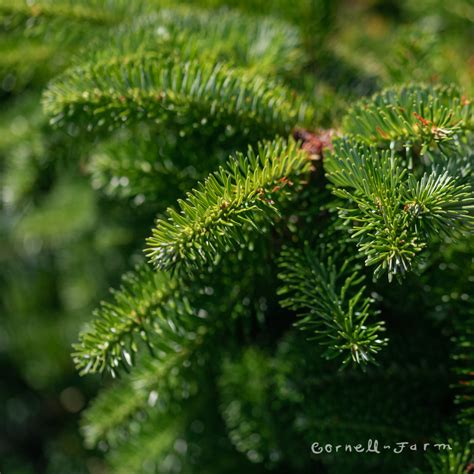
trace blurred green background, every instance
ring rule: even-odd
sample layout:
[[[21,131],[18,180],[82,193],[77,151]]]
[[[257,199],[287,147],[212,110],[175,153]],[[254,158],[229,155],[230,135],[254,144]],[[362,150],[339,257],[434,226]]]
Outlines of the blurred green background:
[[[105,473],[100,451],[83,449],[78,423],[81,411],[96,392],[101,379],[92,377],[80,378],[74,368],[70,356],[71,344],[97,304],[120,279],[121,274],[140,259],[144,242],[156,214],[189,187],[189,179],[176,183],[164,202],[158,203],[139,197],[129,200],[113,199],[128,184],[113,175],[105,187],[89,169],[87,153],[72,138],[76,132],[72,129],[66,134],[51,130],[41,110],[41,93],[49,80],[72,63],[83,47],[129,15],[133,16],[138,4],[107,0],[29,2],[0,0],[0,205],[2,210],[0,219],[0,472],[8,474],[39,473]],[[337,125],[339,114],[355,98],[368,94],[383,86],[400,82],[408,76],[414,81],[455,82],[469,95],[473,92],[474,59],[473,44],[474,3],[468,0],[358,0],[241,0],[202,0],[197,2],[204,8],[227,6],[244,10],[251,14],[271,14],[282,18],[300,28],[304,38],[307,60],[298,74],[288,77],[288,82],[303,89],[316,106],[319,114],[317,126]],[[152,9],[171,2],[154,0],[147,2]]]

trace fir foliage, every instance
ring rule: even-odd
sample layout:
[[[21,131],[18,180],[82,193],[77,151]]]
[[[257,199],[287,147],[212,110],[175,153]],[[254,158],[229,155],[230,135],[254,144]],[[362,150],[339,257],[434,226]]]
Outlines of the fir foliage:
[[[433,168],[431,172],[425,172],[418,180],[413,173],[403,166],[403,158],[392,150],[379,151],[374,147],[369,147],[345,140],[336,143],[334,150],[325,162],[328,179],[335,185],[333,193],[348,203],[340,206],[340,217],[351,223],[352,237],[357,240],[360,251],[366,258],[366,265],[376,265],[375,276],[387,272],[390,280],[394,275],[402,275],[410,269],[416,256],[429,244],[430,240],[442,234],[455,236],[459,232],[472,230],[473,220],[472,208],[473,202],[471,185],[462,179],[449,174],[448,170]]]
[[[300,100],[293,97],[289,90],[263,78],[230,68],[223,64],[201,63],[196,60],[183,63],[169,58],[164,59],[160,53],[148,53],[122,62],[118,57],[105,62],[77,68],[51,84],[44,97],[44,109],[51,117],[51,123],[63,126],[69,123],[84,124],[90,130],[105,129],[110,130],[132,122],[149,120],[169,126],[178,126],[181,134],[188,133],[198,126],[209,133],[221,129],[231,136],[240,132],[246,135],[259,134],[263,137],[288,133],[298,120],[304,120],[310,112]],[[232,125],[239,122],[238,132]]]
[[[281,272],[279,276],[283,283],[278,293],[285,298],[281,301],[282,306],[301,312],[297,325],[313,336],[309,337],[327,348],[321,355],[329,359],[342,356],[344,365],[352,362],[363,365],[374,360],[375,356],[387,341],[380,336],[384,329],[383,323],[369,323],[368,318],[377,314],[372,305],[373,301],[366,294],[363,275],[359,274],[360,269],[354,259],[341,257],[341,255],[329,255],[323,246],[315,251],[307,247],[303,250],[287,249],[282,252],[279,262]]]
[[[181,213],[169,208],[167,219],[158,221],[151,237],[147,240],[148,246],[146,252],[151,262],[159,269],[169,269],[182,262],[186,266],[191,267],[215,260],[222,250],[229,250],[239,244],[244,244],[247,239],[248,229],[258,232],[265,229],[262,221],[268,220],[272,214],[279,214],[272,197],[276,193],[283,193],[282,188],[294,186],[293,180],[308,171],[310,162],[307,153],[299,149],[295,142],[285,143],[282,139],[277,141],[260,144],[257,151],[249,150],[246,155],[239,154],[228,162],[227,169],[222,168],[202,183],[184,200],[179,201]]]
[[[362,100],[353,106],[345,117],[342,126],[345,132],[368,144],[395,142],[408,148],[425,146],[452,139],[454,134],[458,132],[472,131],[473,125],[473,118],[471,101],[467,98],[462,96],[455,88],[447,86],[429,86],[409,85],[385,90],[368,99]]]
[[[80,341],[75,347],[76,351],[73,356],[77,367],[84,373],[103,372],[106,368],[114,375],[119,365],[132,366],[135,353],[138,349],[137,340],[142,339],[153,349],[153,342],[148,339],[150,330],[163,336],[158,348],[160,352],[172,351],[179,346],[180,336],[191,337],[195,336],[192,332],[187,333],[178,321],[186,315],[191,316],[194,312],[185,296],[186,288],[183,282],[178,282],[164,274],[154,273],[145,265],[124,276],[122,287],[113,293],[115,302],[114,304],[104,302],[96,313],[92,329],[81,334]],[[181,297],[175,302],[179,286]]]
[[[0,0],[0,157],[1,183],[0,370],[11,360],[24,398],[7,382],[0,391],[6,437],[0,435],[1,472],[43,472],[47,474],[95,472],[180,474],[291,473],[463,473],[472,470],[473,376],[472,247],[474,150],[470,21],[474,18],[468,0],[369,1],[325,0],[139,0]],[[313,442],[356,445],[370,438],[385,442],[449,442],[453,449],[445,452],[368,455],[310,454]],[[105,385],[81,416],[84,451],[65,414],[80,411],[96,379],[78,375],[101,374]],[[45,430],[31,441],[29,423],[47,426],[60,420],[64,431]],[[19,460],[26,446],[40,444],[35,465]],[[79,338],[68,363],[69,346],[81,327]]]

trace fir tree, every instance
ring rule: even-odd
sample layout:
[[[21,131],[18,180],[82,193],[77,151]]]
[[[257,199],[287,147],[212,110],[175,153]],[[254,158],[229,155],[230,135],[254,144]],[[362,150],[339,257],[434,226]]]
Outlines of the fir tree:
[[[63,318],[70,334],[83,325],[72,351],[75,368],[81,375],[104,374],[104,385],[82,414],[81,431],[86,449],[94,449],[113,473],[333,473],[463,473],[472,470],[474,320],[469,285],[472,281],[473,177],[474,124],[471,76],[461,51],[468,43],[472,8],[466,0],[401,2],[396,8],[404,24],[389,24],[383,39],[355,31],[346,15],[350,5],[327,0],[265,1],[68,0],[31,2],[0,0],[1,49],[0,79],[5,106],[0,131],[5,248],[2,290],[8,330],[13,334],[28,317],[37,325],[12,341],[19,360],[31,347],[40,355],[50,334],[64,330],[54,322]],[[419,449],[397,454],[312,453],[311,444],[356,445],[371,439],[387,444],[407,441]],[[25,378],[40,387],[51,382],[62,369],[46,358],[24,368]],[[77,472],[64,458],[48,464],[48,472]],[[451,451],[420,452],[425,443],[450,443]],[[117,288],[90,313],[90,307],[110,284]],[[65,347],[56,350],[64,359]]]

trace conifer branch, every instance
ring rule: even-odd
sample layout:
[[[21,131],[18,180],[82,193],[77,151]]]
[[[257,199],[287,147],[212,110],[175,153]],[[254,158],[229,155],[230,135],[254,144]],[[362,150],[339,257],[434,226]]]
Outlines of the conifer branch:
[[[375,356],[387,342],[379,334],[385,330],[383,322],[368,323],[369,316],[378,314],[371,308],[373,300],[365,294],[364,278],[354,259],[345,259],[344,263],[339,264],[334,256],[327,256],[323,247],[319,253],[305,247],[304,251],[293,249],[285,249],[279,258],[280,278],[283,283],[277,293],[285,298],[280,302],[282,306],[299,312],[300,320],[295,324],[300,328],[313,334],[312,339],[317,340],[326,348],[322,356],[328,359],[342,356],[344,365],[353,362],[362,365],[373,361]]]
[[[205,59],[209,61],[226,61],[229,65],[252,67],[259,74],[295,73],[304,66],[306,59],[302,46],[302,40],[298,29],[278,19],[267,17],[257,18],[224,8],[217,11],[201,10],[197,8],[187,8],[179,5],[172,8],[166,8],[141,16],[131,24],[121,25],[104,38],[81,59],[81,63],[88,62],[96,62],[115,56],[121,57],[146,50],[152,52],[166,47],[179,55],[181,59]]]
[[[354,105],[344,117],[342,128],[344,132],[369,145],[378,143],[387,145],[393,142],[408,148],[415,146],[421,147],[430,145],[434,142],[442,142],[451,140],[456,133],[472,130],[474,125],[471,101],[460,94],[454,87],[408,85],[400,87],[388,88],[368,99],[363,99]]]
[[[214,51],[216,59],[225,58],[238,65],[253,66],[257,73],[294,73],[300,70],[306,62],[306,56],[303,49],[303,42],[299,29],[282,20],[272,17],[257,17],[238,12],[224,7],[215,11],[182,8],[164,9],[159,12],[157,21],[168,29],[176,29],[182,32],[186,31],[187,37],[195,38],[196,48],[201,50]],[[194,41],[188,38],[188,43]]]
[[[142,421],[139,432],[125,444],[121,445],[119,449],[109,452],[107,458],[109,465],[115,474],[126,474],[143,472],[143,465],[147,466],[147,470],[152,467],[152,473],[161,473],[170,472],[169,466],[175,466],[178,458],[181,462],[187,453],[179,452],[175,449],[178,440],[182,440],[183,432],[185,429],[185,421],[182,416],[176,415],[171,417],[167,414],[155,414],[150,418]]]
[[[133,272],[125,275],[120,290],[113,291],[114,303],[103,302],[99,309],[95,311],[91,328],[81,333],[78,343],[74,345],[73,359],[81,374],[108,371],[115,376],[120,365],[126,368],[133,365],[135,354],[138,349],[138,341],[143,340],[153,351],[164,352],[173,352],[188,337],[195,337],[193,332],[186,332],[194,314],[185,295],[186,289],[184,282],[171,278],[167,275],[153,272],[148,266],[142,265]],[[160,334],[160,341],[151,338],[152,334]],[[181,298],[176,298],[179,293]]]
[[[342,140],[335,143],[334,151],[327,157],[324,164],[327,176],[334,186],[333,193],[348,203],[341,205],[340,216],[352,224],[352,237],[357,240],[360,251],[366,256],[366,265],[376,265],[375,277],[387,271],[390,280],[394,275],[402,275],[410,269],[415,258],[439,233],[454,236],[462,230],[472,229],[474,218],[472,212],[474,200],[470,186],[462,180],[451,177],[447,171],[441,172],[436,169],[418,179],[402,166],[402,158],[392,152],[361,146],[346,140]]]
[[[81,424],[81,429],[87,446],[91,448],[96,447],[100,441],[106,441],[109,445],[114,446],[124,437],[130,422],[145,413],[154,412],[165,413],[171,411],[171,402],[182,401],[194,395],[198,390],[196,376],[199,367],[204,367],[206,358],[204,353],[201,349],[206,340],[207,333],[203,329],[198,337],[179,350],[156,356],[144,355],[132,373],[124,377],[115,384],[101,392],[84,414]]]
[[[226,168],[222,167],[203,182],[183,200],[179,200],[180,212],[170,208],[167,213],[167,219],[159,219],[153,231],[153,235],[148,239],[146,253],[151,262],[159,269],[173,268],[179,263],[190,267],[214,260],[219,253],[245,243],[249,230],[258,232],[263,230],[262,224],[279,212],[272,198],[285,187],[293,185],[291,180],[297,178],[309,170],[310,163],[307,153],[299,148],[295,141],[287,143],[280,139],[273,142],[260,144],[256,153],[250,148],[246,156],[238,154],[230,160]]]
[[[431,173],[425,173],[418,181],[413,175],[409,176],[405,198],[405,210],[413,215],[415,229],[429,236],[438,233],[442,233],[448,236],[453,236],[459,231],[474,231],[474,218],[473,214],[474,204],[474,197],[470,185],[448,174],[447,170],[443,172],[434,169]]]
[[[75,68],[52,83],[44,95],[44,110],[50,115],[52,124],[59,126],[74,123],[95,131],[110,130],[139,121],[147,121],[177,127],[183,136],[199,126],[203,133],[219,130],[231,136],[241,132],[245,135],[265,137],[288,133],[297,122],[306,120],[312,113],[303,102],[282,86],[256,75],[251,76],[241,70],[229,68],[222,64],[204,63],[165,58],[159,53],[145,53],[127,59],[113,58],[105,63]]]

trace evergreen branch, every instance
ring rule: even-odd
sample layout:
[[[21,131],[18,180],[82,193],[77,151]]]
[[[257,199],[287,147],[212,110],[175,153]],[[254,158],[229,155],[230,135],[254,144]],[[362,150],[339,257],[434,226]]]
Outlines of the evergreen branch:
[[[147,418],[141,422],[138,430],[116,449],[106,454],[107,463],[112,472],[119,474],[142,473],[145,465],[146,470],[155,473],[171,473],[177,471],[190,474],[218,474],[238,472],[245,472],[249,474],[256,474],[262,472],[239,456],[235,456],[235,451],[226,438],[221,419],[216,410],[217,401],[215,395],[213,381],[208,379],[205,391],[197,398],[181,404],[172,412],[163,413],[159,411],[152,411]],[[216,445],[221,455],[216,457]]]
[[[140,341],[144,341],[154,358],[161,360],[171,354],[185,351],[199,342],[208,330],[206,322],[209,314],[219,315],[224,311],[222,302],[218,303],[214,295],[211,305],[209,299],[213,293],[211,281],[227,289],[232,282],[232,291],[222,290],[226,296],[225,305],[229,302],[230,297],[234,298],[231,312],[224,306],[227,315],[232,314],[238,317],[249,309],[241,305],[243,286],[235,285],[235,273],[230,277],[226,271],[217,275],[212,272],[206,273],[205,283],[199,279],[189,280],[154,271],[147,264],[141,264],[132,272],[125,274],[120,289],[112,291],[114,302],[102,302],[100,307],[95,311],[92,325],[80,334],[79,342],[74,345],[73,359],[81,374],[101,372],[107,370],[115,377],[120,364],[126,369],[133,365]],[[241,285],[244,285],[244,276],[240,271]],[[220,327],[218,323],[213,323],[213,329]],[[252,274],[248,273],[245,278],[252,278]]]
[[[141,265],[135,272],[124,275],[121,289],[113,292],[115,302],[103,302],[101,306],[94,314],[95,319],[92,324],[91,328],[81,333],[79,340],[74,346],[73,360],[82,374],[101,372],[107,369],[114,377],[120,363],[125,367],[132,365],[134,356],[138,349],[137,340],[144,340],[152,351],[166,352],[174,352],[185,339],[195,337],[194,333],[186,331],[194,314],[185,295],[186,287],[182,281],[178,281],[163,274],[153,272],[147,265]],[[150,338],[152,333],[160,335],[160,341],[155,341]],[[177,300],[178,291],[181,297]]]
[[[402,188],[407,171],[402,168],[398,159],[387,151],[379,152],[373,148],[359,147],[347,141],[342,141],[335,144],[334,153],[327,156],[324,164],[328,179],[334,184],[333,193],[347,202],[347,206],[342,203],[339,216],[353,224],[352,237],[357,240],[359,249],[366,258],[366,265],[377,265],[374,272],[377,277],[387,270],[390,281],[393,276],[408,271],[415,256],[423,249],[425,244],[419,240],[418,236],[410,231],[410,214],[403,209]]]
[[[473,171],[474,161],[474,133],[470,133],[462,137],[457,137],[451,142],[449,147],[443,146],[427,153],[427,159],[433,169],[439,168],[447,170],[450,175],[455,177],[464,182],[469,182],[471,186],[474,186],[474,175]]]
[[[166,47],[177,53],[183,60],[200,58],[212,61],[225,61],[237,66],[254,67],[257,73],[295,73],[303,67],[306,61],[302,46],[302,41],[298,29],[280,20],[272,18],[257,18],[224,8],[211,11],[177,6],[173,8],[164,8],[140,17],[131,24],[121,25],[112,31],[108,37],[100,40],[80,61],[95,63],[117,56],[121,57],[142,51],[155,51]]]
[[[139,121],[148,121],[176,126],[183,137],[199,126],[204,134],[217,130],[225,131],[227,137],[240,132],[245,136],[269,136],[288,133],[297,122],[311,116],[311,111],[285,88],[255,75],[250,76],[243,71],[231,69],[221,64],[203,63],[196,61],[181,61],[170,58],[166,59],[159,53],[149,53],[126,59],[114,58],[103,64],[91,64],[72,70],[52,83],[44,95],[44,108],[51,117],[51,123],[60,126],[73,123],[96,130],[109,130]]]
[[[84,414],[81,423],[81,429],[87,446],[91,448],[96,446],[101,441],[105,441],[113,447],[123,440],[130,422],[151,411],[163,413],[171,411],[172,402],[182,401],[194,395],[198,389],[196,381],[196,366],[203,367],[205,358],[203,353],[199,352],[206,339],[206,331],[200,331],[200,336],[181,349],[155,357],[148,355],[142,358],[132,373],[120,380],[115,384],[101,392]]]
[[[360,273],[360,268],[355,264],[354,259],[346,259],[342,265],[338,265],[334,257],[325,255],[324,246],[319,253],[306,248],[302,251],[294,249],[285,249],[279,258],[280,278],[284,282],[277,293],[285,298],[281,302],[281,306],[297,311],[302,311],[299,315],[301,319],[295,324],[299,327],[314,334],[313,338],[327,347],[322,356],[328,359],[344,355],[343,363],[347,364],[351,361],[361,365],[372,362],[375,354],[385,345],[387,340],[381,338],[380,333],[385,330],[383,322],[368,323],[368,318],[375,313],[371,307],[373,300],[365,295],[364,277]]]
[[[435,142],[440,142],[451,140],[456,133],[472,129],[474,125],[471,102],[465,98],[453,87],[408,85],[402,87],[388,88],[368,99],[363,99],[353,106],[343,119],[343,131],[363,142],[369,144],[397,142],[407,147],[416,146],[427,146]]]
[[[125,277],[126,282],[132,282],[138,289],[131,288],[131,284],[124,284],[114,305],[115,313],[127,316],[130,311],[138,312],[140,307],[149,316],[151,329],[146,332],[153,353],[142,354],[130,374],[126,374],[109,388],[100,393],[82,420],[82,429],[88,446],[93,447],[103,440],[114,446],[133,436],[129,429],[130,423],[143,421],[145,414],[157,413],[173,415],[178,407],[187,400],[192,400],[202,386],[208,383],[214,361],[220,360],[222,347],[218,342],[225,335],[233,339],[236,321],[241,321],[243,315],[248,315],[250,310],[242,301],[253,286],[252,271],[242,273],[240,268],[230,269],[226,267],[222,273],[206,272],[202,284],[185,285],[183,281],[179,281],[179,287],[174,287],[174,295],[162,295],[170,286],[168,277],[164,284],[159,282],[164,278],[146,267],[140,267],[136,273]],[[181,311],[182,301],[189,295],[196,310]],[[109,328],[108,332],[119,325],[101,318],[101,326]],[[239,284],[235,284],[237,270],[240,278]],[[156,282],[161,285],[155,290]]]
[[[409,175],[406,198],[405,209],[415,217],[414,225],[416,229],[422,231],[428,235],[442,232],[446,235],[451,235],[456,231],[474,229],[474,217],[472,211],[474,207],[474,198],[471,186],[449,175],[447,171],[440,173],[434,169],[430,174],[425,173],[419,181],[413,175]]]
[[[469,186],[461,180],[453,178],[445,171],[441,173],[435,169],[418,180],[403,167],[401,158],[392,152],[359,146],[346,140],[335,142],[334,152],[327,156],[324,164],[328,179],[334,184],[333,193],[348,203],[342,204],[339,212],[340,216],[353,224],[352,236],[356,239],[360,250],[366,257],[366,265],[377,265],[374,274],[378,276],[387,270],[390,281],[394,275],[401,275],[410,269],[415,258],[439,233],[455,236],[459,231],[472,228],[473,218],[472,214],[473,200]]]
[[[155,415],[141,424],[140,431],[125,444],[118,449],[108,453],[107,460],[112,472],[116,474],[144,473],[143,466],[147,466],[147,471],[155,473],[160,473],[173,472],[169,466],[181,465],[181,462],[177,463],[176,460],[182,458],[184,453],[176,450],[176,446],[180,447],[179,441],[182,440],[183,431],[185,430],[185,421],[182,416],[177,415],[172,417],[165,414],[160,416]]]
[[[309,161],[307,153],[299,148],[293,140],[286,144],[282,139],[258,145],[257,153],[250,148],[246,156],[238,154],[230,160],[227,166],[212,174],[184,199],[179,201],[180,213],[170,207],[167,219],[159,219],[151,237],[147,241],[146,255],[157,268],[164,269],[171,268],[180,262],[189,267],[214,260],[219,252],[224,251],[245,243],[248,230],[263,231],[262,223],[278,212],[272,197],[280,189],[293,184],[291,181],[309,170]]]
[[[369,196],[374,194],[380,197],[384,195],[392,195],[400,186],[407,174],[407,170],[402,168],[400,159],[388,151],[379,151],[374,147],[363,146],[354,141],[343,139],[333,142],[334,152],[327,154],[324,166],[327,176],[337,188],[350,188],[359,193]]]
[[[278,430],[278,417],[274,417],[270,410],[275,392],[272,377],[276,368],[272,359],[254,348],[248,348],[241,355],[240,360],[224,360],[219,380],[220,408],[221,415],[225,423],[228,436],[236,450],[244,455],[254,463],[264,464],[268,466],[274,466],[283,455],[278,445],[280,434]]]
[[[158,14],[157,21],[166,28],[186,32],[187,42],[194,42],[197,50],[213,51],[217,59],[227,59],[238,65],[253,66],[257,72],[278,73],[295,73],[303,67],[306,61],[300,33],[297,28],[281,20],[270,17],[256,17],[225,8],[209,11],[183,8],[179,9],[162,9]]]

